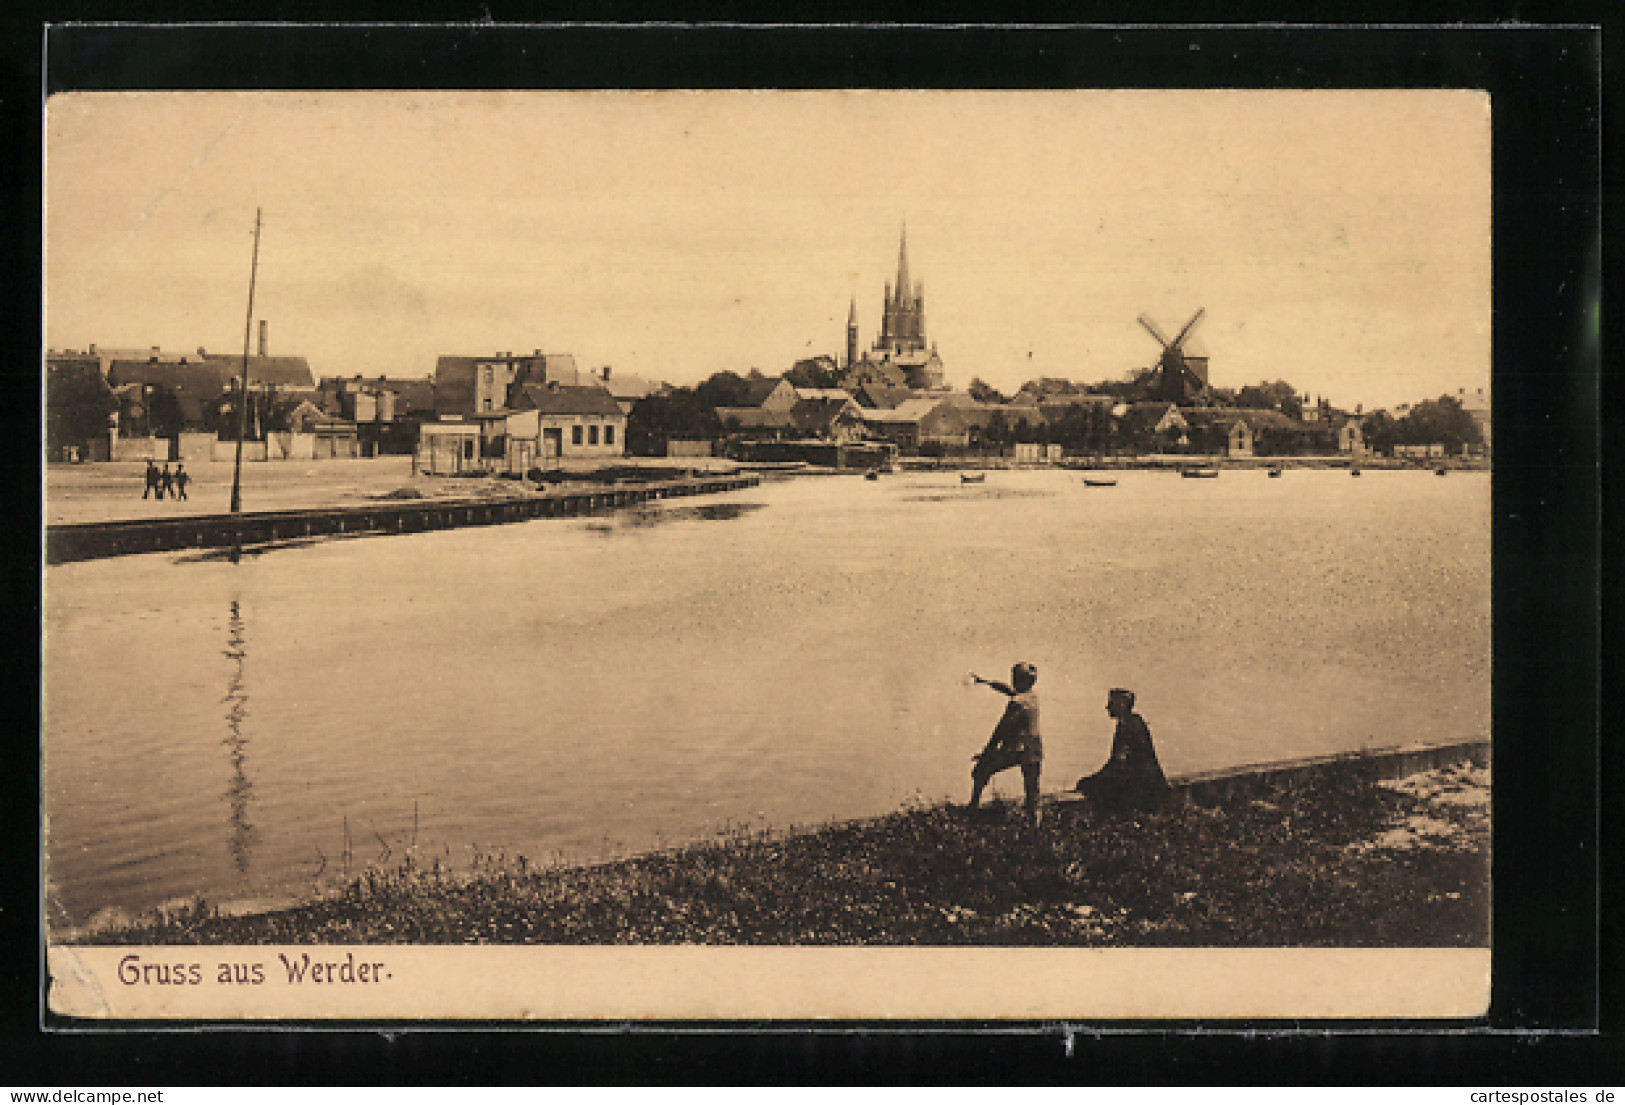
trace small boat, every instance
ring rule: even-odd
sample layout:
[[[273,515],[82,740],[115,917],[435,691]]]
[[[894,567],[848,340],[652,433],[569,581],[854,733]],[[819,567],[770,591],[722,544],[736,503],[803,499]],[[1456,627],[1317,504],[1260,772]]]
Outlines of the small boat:
[[[1445,476],[1447,473],[1447,468],[1441,467],[1435,470],[1435,474],[1438,476]]]
[[[872,469],[865,472],[865,479],[867,480],[878,481],[880,473],[878,469]]]
[[[1116,479],[1108,478],[1102,478],[1084,477],[1083,481],[1086,487],[1113,487],[1117,483]]]
[[[1357,468],[1352,468],[1350,472],[1351,476],[1356,477],[1361,477],[1361,470]]]
[[[1273,466],[1268,469],[1267,474],[1269,478],[1278,478],[1282,476],[1284,470],[1278,466]]]
[[[968,484],[985,482],[986,473],[982,472],[972,473],[964,472],[960,474],[961,482]]]
[[[1184,478],[1217,478],[1219,475],[1219,470],[1215,468],[1188,467],[1180,469],[1180,475]]]

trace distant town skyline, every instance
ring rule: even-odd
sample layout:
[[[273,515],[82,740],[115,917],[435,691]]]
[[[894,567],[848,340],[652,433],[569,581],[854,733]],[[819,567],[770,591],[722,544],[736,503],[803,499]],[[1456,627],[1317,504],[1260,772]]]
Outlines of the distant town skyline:
[[[439,355],[541,350],[573,354],[581,365],[690,385],[717,371],[782,373],[801,357],[844,355],[848,309],[855,298],[862,347],[874,341],[905,223],[911,272],[928,297],[926,332],[956,389],[978,377],[1006,393],[1041,375],[1092,383],[1151,365],[1160,350],[1135,319],[1144,312],[1171,334],[1204,307],[1191,350],[1209,356],[1212,383],[1233,388],[1277,377],[1341,406],[1379,408],[1490,386],[1490,114],[1487,96],[1471,91],[1272,92],[835,92],[424,92],[80,93],[52,98],[47,111],[45,341],[50,348],[125,347],[241,352],[255,207],[265,212],[254,315],[269,322],[269,351],[304,356],[319,375],[427,376]]]

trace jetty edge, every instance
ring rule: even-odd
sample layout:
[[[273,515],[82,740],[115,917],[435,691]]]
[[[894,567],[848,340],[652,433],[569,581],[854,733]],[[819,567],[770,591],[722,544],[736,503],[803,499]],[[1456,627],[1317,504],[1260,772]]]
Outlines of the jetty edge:
[[[231,547],[238,539],[245,547],[321,536],[409,533],[587,514],[655,500],[742,490],[760,484],[761,476],[750,473],[649,481],[610,488],[546,492],[497,498],[469,497],[392,500],[353,505],[92,522],[50,524],[46,530],[45,554],[47,565],[141,553]]]
[[[197,901],[124,924],[58,936],[56,943],[94,945],[187,944],[446,944],[993,945],[1121,947],[1487,947],[1490,939],[1488,740],[1405,747],[1265,764],[1172,779],[1177,801],[1138,817],[1102,818],[1054,794],[1036,833],[1014,804],[996,803],[974,814],[955,804],[917,805],[890,814],[780,832],[739,827],[707,842],[592,864],[533,866],[522,857],[481,856],[468,871],[451,872],[435,855],[408,855],[393,867],[369,869],[330,896],[287,907],[237,911]]]

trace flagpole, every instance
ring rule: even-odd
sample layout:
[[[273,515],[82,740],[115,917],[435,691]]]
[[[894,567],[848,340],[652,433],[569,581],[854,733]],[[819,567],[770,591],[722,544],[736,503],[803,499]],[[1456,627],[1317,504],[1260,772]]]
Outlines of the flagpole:
[[[261,210],[257,207],[250,283],[241,375],[239,382],[237,430],[234,473],[230,503],[230,513],[240,514],[241,500],[241,472],[247,415],[249,354],[253,319],[253,304],[261,223]],[[241,525],[236,528],[236,540],[233,547],[233,562],[237,560],[240,553],[241,539]]]

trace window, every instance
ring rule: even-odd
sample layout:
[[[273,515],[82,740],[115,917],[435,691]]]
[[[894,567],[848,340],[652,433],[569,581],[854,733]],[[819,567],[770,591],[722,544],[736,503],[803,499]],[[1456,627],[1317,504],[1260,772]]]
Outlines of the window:
[[[604,428],[604,441],[605,445],[614,445],[615,441],[615,427],[612,425],[606,425]]]
[[[598,445],[599,441],[599,426],[595,425],[588,428],[588,444],[594,446]]]
[[[572,445],[581,445],[583,441],[583,427],[579,424],[572,426]]]

